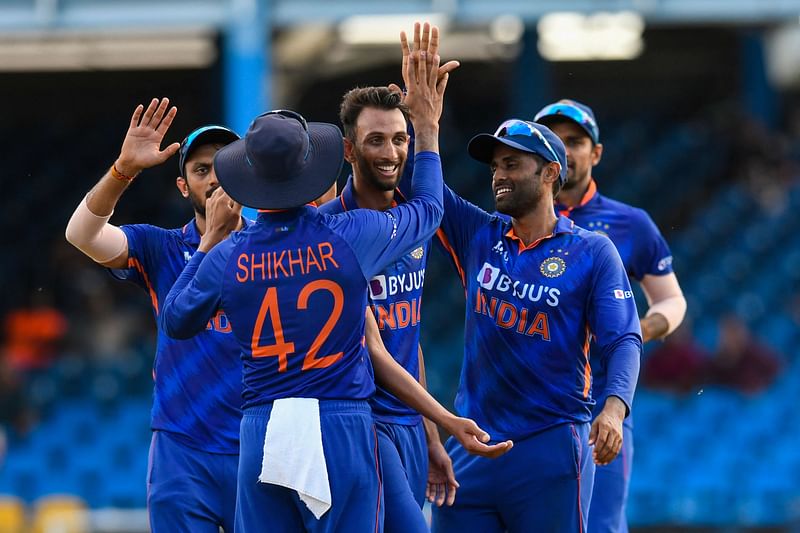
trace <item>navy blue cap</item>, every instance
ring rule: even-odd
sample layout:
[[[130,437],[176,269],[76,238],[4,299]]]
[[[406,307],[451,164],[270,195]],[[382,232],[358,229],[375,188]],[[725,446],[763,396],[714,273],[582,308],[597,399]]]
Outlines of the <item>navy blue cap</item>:
[[[477,135],[470,140],[468,147],[468,153],[475,159],[489,165],[492,161],[495,148],[499,143],[521,151],[537,154],[548,161],[557,163],[561,166],[559,176],[562,187],[567,180],[567,165],[566,150],[560,138],[544,125],[518,119],[511,119],[503,122],[498,128],[494,135],[486,133]]]
[[[562,99],[555,103],[547,105],[538,112],[533,119],[537,122],[547,125],[555,119],[567,119],[577,123],[580,127],[584,129],[595,145],[599,142],[599,128],[592,109],[584,104],[570,99]]]
[[[278,110],[265,113],[254,119],[243,139],[234,142],[217,151],[214,160],[215,172],[221,186],[230,197],[244,206],[260,209],[287,209],[301,206],[316,199],[329,189],[339,175],[343,162],[344,147],[342,133],[336,125],[326,123],[308,122],[299,114],[289,110]]]
[[[181,176],[185,176],[185,163],[192,151],[200,146],[208,144],[218,144],[227,145],[239,139],[239,135],[227,127],[216,125],[207,125],[196,129],[189,134],[182,142],[180,146],[178,163]]]

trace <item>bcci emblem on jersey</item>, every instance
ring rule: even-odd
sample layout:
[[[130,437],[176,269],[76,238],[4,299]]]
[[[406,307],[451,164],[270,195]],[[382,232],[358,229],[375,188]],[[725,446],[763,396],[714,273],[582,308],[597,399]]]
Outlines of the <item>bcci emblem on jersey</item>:
[[[564,272],[566,268],[565,261],[559,257],[549,257],[542,262],[540,266],[540,271],[545,277],[554,278],[561,276]]]
[[[410,253],[411,257],[417,260],[421,259],[423,257],[424,251],[423,247],[420,246],[414,250]]]

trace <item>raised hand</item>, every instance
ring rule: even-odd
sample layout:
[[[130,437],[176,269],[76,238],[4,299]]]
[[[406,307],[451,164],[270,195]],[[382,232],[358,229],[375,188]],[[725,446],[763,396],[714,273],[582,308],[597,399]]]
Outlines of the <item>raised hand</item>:
[[[152,167],[162,163],[177,152],[180,147],[179,143],[174,143],[161,150],[161,144],[177,112],[177,108],[173,105],[168,111],[169,103],[169,98],[158,99],[154,98],[145,110],[141,104],[135,109],[118,158],[115,164],[116,170],[127,176],[134,176],[144,169]]]
[[[414,49],[427,51],[430,58],[439,54],[440,34],[438,27],[431,26],[427,23],[421,26],[416,22],[414,29]],[[440,82],[445,76],[459,67],[460,63],[454,59],[444,64],[439,66],[437,74],[437,82]],[[405,73],[409,60],[411,50],[404,32],[401,32],[402,70]],[[389,88],[396,92],[402,92],[399,86],[390,83]],[[422,28],[422,34],[420,34],[420,28]]]

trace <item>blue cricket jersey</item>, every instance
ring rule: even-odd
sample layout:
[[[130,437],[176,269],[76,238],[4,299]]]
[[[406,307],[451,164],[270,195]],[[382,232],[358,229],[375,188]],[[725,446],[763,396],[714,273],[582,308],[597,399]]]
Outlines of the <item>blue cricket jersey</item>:
[[[337,215],[321,214],[316,207],[307,206],[279,212],[261,212],[255,225],[217,245],[209,254],[196,253],[168,295],[161,316],[162,328],[176,338],[192,336],[218,308],[226,311],[243,356],[244,408],[288,397],[312,397],[320,399],[366,399],[373,395],[375,388],[364,336],[368,281],[434,234],[442,216],[442,172],[438,153],[421,152],[415,161],[414,199],[384,212],[360,209]]]
[[[369,279],[368,292],[369,304],[377,322],[383,342],[389,352],[415,379],[419,381],[419,360],[418,351],[421,322],[421,306],[424,277],[430,241],[425,240],[412,250],[391,263],[383,271]],[[414,425],[422,419],[420,415],[382,387],[377,386],[375,395],[371,401],[374,418],[382,422],[409,425]],[[335,214],[358,209],[353,190],[353,180],[351,175],[340,196],[321,206],[320,213]],[[406,201],[398,191],[395,195],[400,202]]]
[[[558,424],[590,422],[592,405],[589,343],[592,336],[596,338],[598,354],[608,369],[607,395],[617,395],[630,407],[638,375],[641,334],[633,295],[618,253],[608,238],[576,227],[567,217],[559,217],[553,234],[527,246],[515,235],[510,221],[503,217],[489,214],[445,188],[444,195],[445,214],[438,237],[451,257],[466,290],[465,354],[455,406],[461,415],[472,418],[496,440],[521,439]]]
[[[225,314],[221,312],[212,315],[193,337],[182,340],[171,339],[160,326],[159,318],[168,292],[196,251],[201,238],[194,219],[181,228],[168,229],[142,224],[121,226],[128,240],[128,269],[110,269],[114,277],[136,283],[149,293],[158,328],[157,344],[153,370],[154,390],[151,426],[153,430],[166,431],[183,443],[193,448],[214,453],[238,454],[242,396],[241,373],[242,364],[239,355],[239,347],[231,332],[231,327]]]
[[[640,282],[645,275],[661,276],[672,273],[672,256],[668,245],[650,216],[643,210],[601,195],[597,190],[596,183],[592,180],[588,189],[578,206],[571,208],[561,205],[555,207],[561,214],[570,218],[580,227],[608,236],[617,248],[628,276]],[[594,376],[593,395],[601,406],[606,396],[606,368],[592,349],[591,360]],[[632,418],[628,417],[625,424],[632,424]]]

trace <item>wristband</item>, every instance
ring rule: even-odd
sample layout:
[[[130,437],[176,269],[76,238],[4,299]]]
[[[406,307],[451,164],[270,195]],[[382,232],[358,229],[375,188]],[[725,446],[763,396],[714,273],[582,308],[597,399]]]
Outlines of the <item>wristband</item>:
[[[119,172],[114,163],[110,170],[110,174],[116,179],[128,183],[132,182],[137,175],[132,176],[128,176],[123,174]]]

